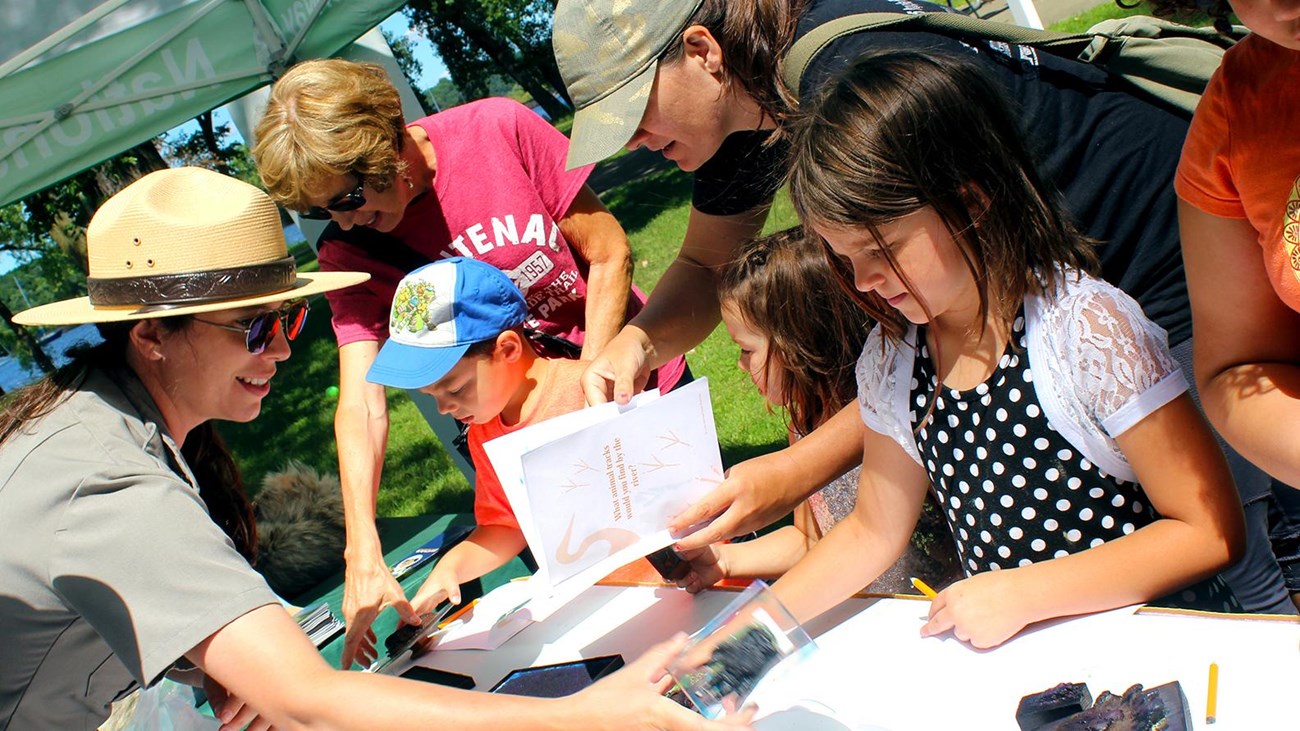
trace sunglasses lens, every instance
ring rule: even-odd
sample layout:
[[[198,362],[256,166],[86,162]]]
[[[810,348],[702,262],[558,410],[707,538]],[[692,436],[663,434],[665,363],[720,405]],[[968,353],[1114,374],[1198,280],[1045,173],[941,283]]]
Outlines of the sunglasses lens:
[[[300,333],[305,323],[308,311],[307,303],[304,301],[293,305],[285,315],[286,327],[285,333],[289,340],[294,340]]]
[[[342,195],[338,198],[328,203],[324,207],[312,206],[305,210],[298,212],[301,217],[313,220],[329,220],[332,212],[350,212],[358,209],[367,203],[363,193],[364,182],[358,184],[356,188]]]
[[[328,209],[337,212],[348,212],[353,211],[366,204],[366,198],[358,191],[354,191],[337,201],[329,204]]]
[[[277,312],[266,312],[249,321],[246,343],[247,348],[250,353],[259,354],[263,352],[272,340],[279,328],[279,316]]]

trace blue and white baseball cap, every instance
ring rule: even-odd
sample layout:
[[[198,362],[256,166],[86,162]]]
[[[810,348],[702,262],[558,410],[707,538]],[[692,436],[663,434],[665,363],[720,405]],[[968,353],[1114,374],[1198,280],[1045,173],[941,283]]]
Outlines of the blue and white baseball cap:
[[[418,389],[436,382],[448,373],[474,343],[495,338],[501,333],[522,324],[527,319],[527,307],[522,293],[505,273],[489,264],[460,256],[428,264],[407,274],[396,288],[390,316],[389,338],[381,348],[366,377],[369,382],[405,389]]]

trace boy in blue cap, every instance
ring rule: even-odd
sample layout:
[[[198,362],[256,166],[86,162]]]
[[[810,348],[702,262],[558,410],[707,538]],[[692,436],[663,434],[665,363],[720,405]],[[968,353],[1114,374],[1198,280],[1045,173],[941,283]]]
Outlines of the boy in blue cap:
[[[524,549],[526,541],[483,446],[484,442],[534,423],[584,407],[580,378],[587,364],[579,361],[538,357],[523,326],[528,315],[524,296],[505,273],[490,264],[457,256],[420,267],[403,278],[396,289],[390,317],[390,334],[367,374],[367,381],[393,387],[419,390],[437,399],[439,411],[468,424],[467,440],[476,472],[475,515],[478,528],[440,560],[411,603],[417,614],[430,611],[445,598],[460,604],[460,584],[496,569]]]

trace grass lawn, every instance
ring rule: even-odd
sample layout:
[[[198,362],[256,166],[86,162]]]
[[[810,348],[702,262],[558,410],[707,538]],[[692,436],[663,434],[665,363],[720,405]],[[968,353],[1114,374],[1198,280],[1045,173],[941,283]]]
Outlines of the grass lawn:
[[[1132,8],[1121,8],[1113,2],[1106,2],[1089,10],[1058,22],[1049,27],[1052,30],[1071,33],[1083,32],[1097,23],[1108,19],[1126,17],[1137,15],[1152,15],[1151,8],[1147,2],[1143,2]]]
[[[335,402],[328,389],[338,383],[337,361],[326,300],[317,298],[305,332],[294,345],[295,356],[281,365],[259,419],[247,424],[222,424],[222,430],[238,459],[251,492],[255,492],[265,474],[278,469],[291,457],[330,474],[338,471],[332,421]],[[473,493],[404,392],[389,391],[390,434],[378,509],[382,517],[470,511]],[[630,181],[607,190],[601,196],[628,232],[635,263],[635,284],[649,293],[674,257],[686,228],[691,188],[689,176],[671,167],[631,176]],[[709,377],[724,463],[731,464],[784,445],[786,438],[782,417],[768,411],[747,378],[735,365],[738,352],[721,327],[686,356],[695,375]],[[1080,31],[1105,18],[1150,12],[1145,5],[1129,11],[1108,3],[1052,27],[1057,30]],[[793,225],[796,221],[787,197],[779,197],[767,227],[769,231]],[[568,116],[557,124],[567,131],[573,120]],[[304,272],[315,269],[314,259],[301,264]]]
[[[1142,15],[1153,16],[1151,5],[1144,1],[1131,8],[1121,8],[1113,2],[1106,2],[1080,14],[1060,21],[1050,26],[1051,30],[1072,33],[1083,32],[1097,23],[1109,19]],[[1199,27],[1209,25],[1212,21],[1207,15],[1197,12],[1184,17],[1174,18],[1179,22],[1190,26]],[[1238,22],[1234,16],[1232,16],[1233,22]]]

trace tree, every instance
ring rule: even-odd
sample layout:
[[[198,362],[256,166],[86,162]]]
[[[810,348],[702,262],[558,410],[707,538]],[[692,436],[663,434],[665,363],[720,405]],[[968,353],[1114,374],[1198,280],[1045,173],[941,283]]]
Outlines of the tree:
[[[212,125],[210,112],[195,120],[199,122],[199,129],[164,136],[160,138],[163,158],[170,167],[192,166],[206,168],[241,180],[262,188],[261,179],[245,144],[236,138],[228,124]]]
[[[423,95],[431,105],[440,110],[459,105],[465,101],[461,92],[450,78],[442,78],[434,86],[424,90]]]
[[[15,220],[15,215],[21,212],[19,203],[0,209],[1,229],[25,238],[13,240],[14,246],[4,247],[11,256],[24,263],[4,275],[0,282],[0,316],[8,327],[0,329],[0,347],[26,367],[35,365],[45,372],[53,370],[54,364],[44,351],[37,337],[27,328],[12,323],[13,311],[7,303],[21,304],[23,310],[28,306],[84,294],[84,274],[68,255],[50,240],[39,242],[28,234],[26,219]]]
[[[415,26],[423,29],[447,66],[453,82],[466,98],[479,98],[488,95],[488,79],[499,73],[514,79],[543,109],[553,119],[569,113],[571,104],[551,51],[550,32],[550,16],[555,4],[549,0],[409,0],[404,11]]]
[[[395,61],[412,90],[417,92],[420,88],[420,77],[423,70],[422,65],[415,55],[412,42],[406,37],[393,34],[386,30],[381,28],[381,32],[391,51]],[[416,94],[422,108],[424,116],[433,113],[428,101],[422,94]]]
[[[12,322],[12,312],[8,304],[20,297],[25,307],[84,294],[86,270],[85,229],[93,213],[103,201],[143,175],[168,166],[151,139],[104,162],[0,210],[0,251],[7,253],[24,265],[12,272],[1,287],[0,316],[8,327],[9,333],[0,332],[0,344],[25,364],[34,364],[47,372],[53,369],[53,363],[30,332]]]

